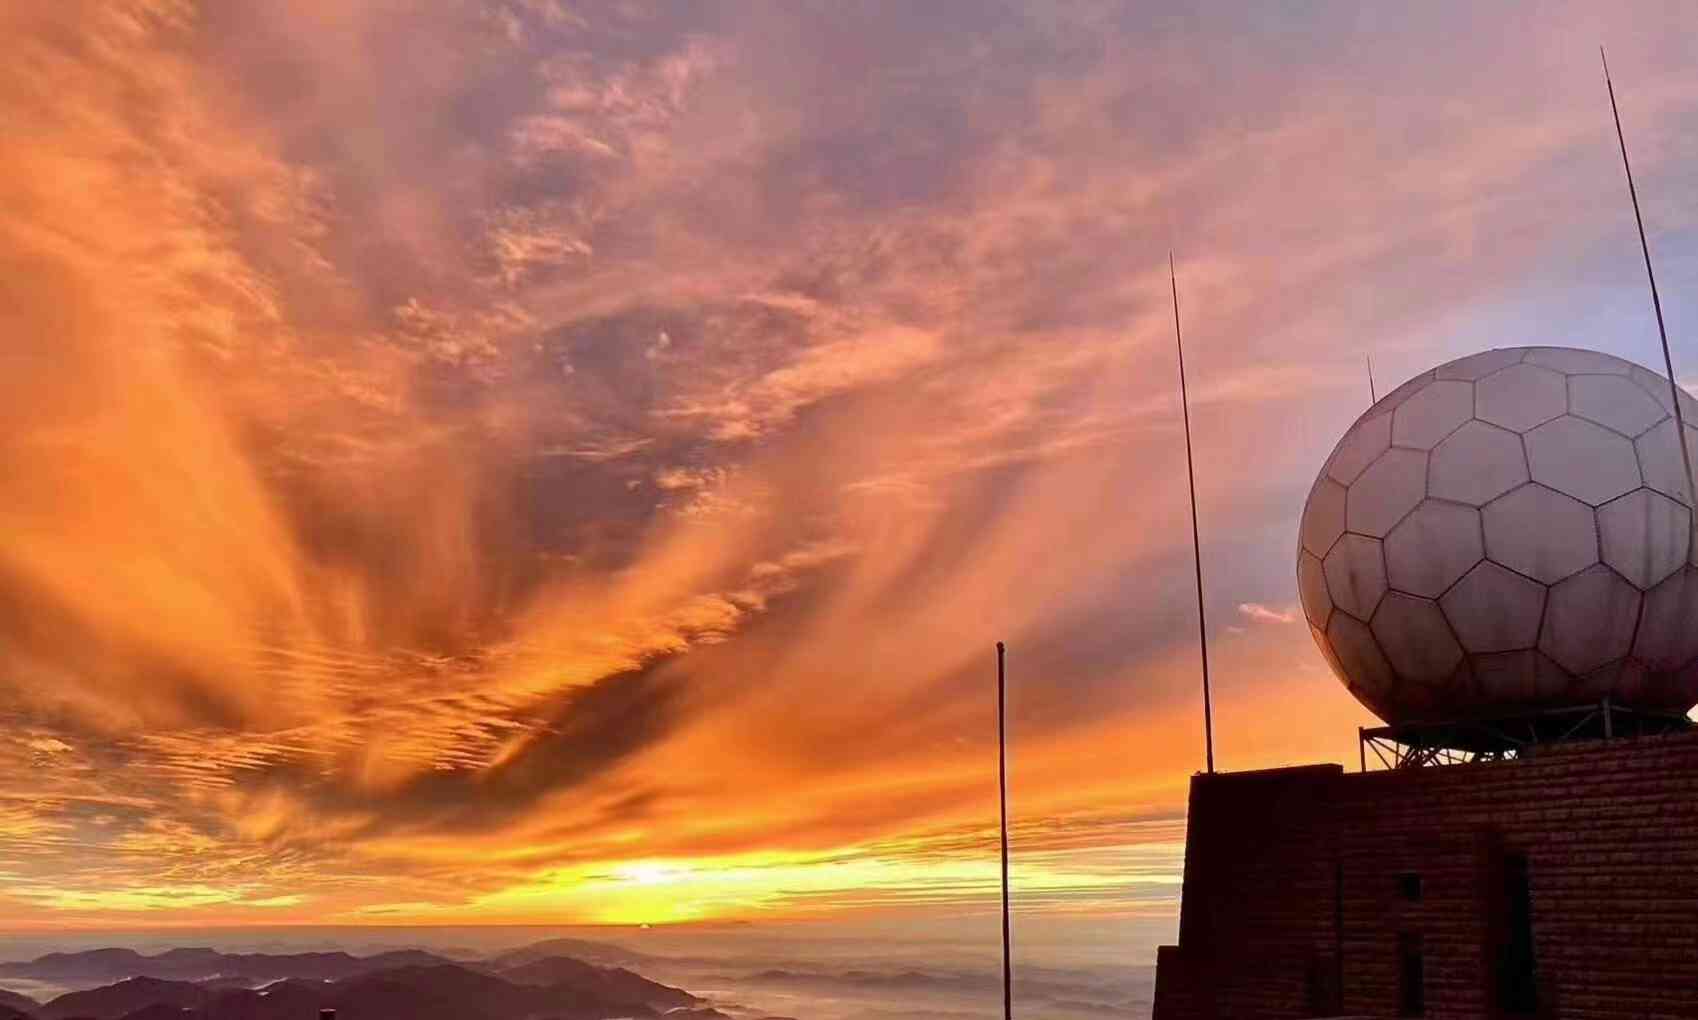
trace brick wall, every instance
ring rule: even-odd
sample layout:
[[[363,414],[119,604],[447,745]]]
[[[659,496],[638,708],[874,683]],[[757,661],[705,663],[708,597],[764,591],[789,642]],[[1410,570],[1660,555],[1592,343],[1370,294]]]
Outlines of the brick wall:
[[[1496,974],[1506,932],[1505,862],[1524,854],[1528,869],[1541,1018],[1698,1018],[1698,735],[1697,731],[1670,736],[1546,745],[1536,757],[1513,761],[1359,774],[1328,766],[1195,776],[1191,791],[1179,944],[1163,948],[1158,961],[1155,1020],[1399,1014],[1400,937],[1419,940],[1426,1017],[1470,1019],[1505,1015],[1497,1007]],[[1419,876],[1419,899],[1407,898],[1410,881],[1400,876]]]

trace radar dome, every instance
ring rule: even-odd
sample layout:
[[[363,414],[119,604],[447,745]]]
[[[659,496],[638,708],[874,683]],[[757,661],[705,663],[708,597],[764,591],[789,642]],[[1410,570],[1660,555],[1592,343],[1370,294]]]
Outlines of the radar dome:
[[[1387,723],[1473,718],[1611,699],[1628,707],[1684,713],[1698,703],[1698,546],[1693,539],[1692,480],[1687,479],[1670,384],[1654,372],[1609,355],[1577,348],[1503,348],[1465,357],[1413,378],[1369,408],[1338,443],[1310,492],[1301,521],[1297,571],[1302,605],[1316,642],[1335,672],[1361,702]],[[1688,441],[1698,458],[1698,400],[1680,391]]]

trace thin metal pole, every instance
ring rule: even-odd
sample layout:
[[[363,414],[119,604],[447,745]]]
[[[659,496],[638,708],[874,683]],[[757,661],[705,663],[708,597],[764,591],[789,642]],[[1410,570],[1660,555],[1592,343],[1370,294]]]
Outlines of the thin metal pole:
[[[1619,111],[1603,47],[1600,45],[1600,53],[1625,172],[1628,184],[1650,289],[1670,387],[1675,419],[1686,472],[1688,495],[1693,505],[1698,506],[1698,493],[1693,490],[1693,465],[1681,401],[1681,392],[1677,383],[1671,352],[1641,212],[1624,138]]]
[[[1198,620],[1202,675],[1207,773],[1215,772],[1212,730],[1212,712],[1203,580],[1201,560],[1194,463],[1188,408],[1188,394],[1185,372],[1179,303],[1173,254],[1169,251],[1170,281],[1172,296],[1185,437],[1198,609]]]
[[[996,645],[997,669],[1000,816],[1003,976],[1004,1020],[1012,1020],[1012,979],[1009,874],[1009,852],[1007,814],[1006,717],[1005,645],[999,640]]]
[[[1377,403],[1377,392],[1371,355],[1366,355],[1368,376],[1370,386],[1371,406]]]

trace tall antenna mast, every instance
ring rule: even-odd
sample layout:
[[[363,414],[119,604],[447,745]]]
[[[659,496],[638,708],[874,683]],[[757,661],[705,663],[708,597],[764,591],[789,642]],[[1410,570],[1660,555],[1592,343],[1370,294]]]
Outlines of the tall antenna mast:
[[[1650,289],[1670,387],[1676,425],[1685,467],[1689,500],[1698,506],[1698,492],[1694,492],[1693,465],[1681,401],[1681,392],[1677,383],[1658,290],[1642,217],[1632,174],[1613,85],[1610,77],[1604,48],[1600,45],[1600,53],[1625,172],[1628,184]]]
[[[1173,255],[1170,249],[1170,283],[1172,294],[1186,449],[1198,608],[1199,638],[1202,674],[1207,772],[1215,772],[1212,730],[1212,712],[1206,624],[1194,466],[1188,407],[1188,395],[1185,372],[1179,305]]]
[[[1368,378],[1370,386],[1371,406],[1377,403],[1377,388],[1375,382],[1373,366],[1371,354],[1366,355]]]
[[[1001,867],[1001,910],[1003,965],[1004,1020],[1012,1020],[1012,981],[1009,876],[1009,852],[1007,818],[1006,740],[1005,711],[1005,645],[999,640],[996,644],[997,663],[1000,823]]]

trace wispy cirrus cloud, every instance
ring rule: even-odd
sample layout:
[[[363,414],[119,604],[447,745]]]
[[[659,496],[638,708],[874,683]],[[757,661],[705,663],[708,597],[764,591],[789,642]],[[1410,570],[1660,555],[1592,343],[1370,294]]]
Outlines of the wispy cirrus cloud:
[[[1241,603],[1238,607],[1239,614],[1256,623],[1281,624],[1289,624],[1297,622],[1301,617],[1300,610],[1296,607],[1273,608],[1257,603]]]

